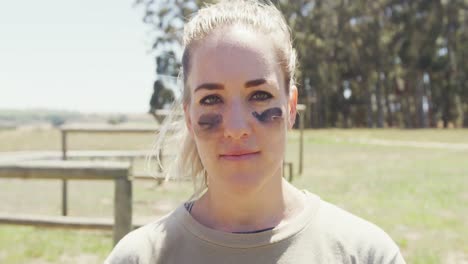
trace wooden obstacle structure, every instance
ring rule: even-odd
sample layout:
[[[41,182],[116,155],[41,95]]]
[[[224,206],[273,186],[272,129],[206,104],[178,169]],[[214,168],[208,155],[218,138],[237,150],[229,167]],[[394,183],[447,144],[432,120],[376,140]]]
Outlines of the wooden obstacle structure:
[[[94,162],[72,161],[41,161],[23,162],[25,161],[14,164],[0,164],[0,178],[42,179],[79,180],[111,180],[115,182],[114,195],[114,222],[112,226],[113,232],[113,240],[115,244],[133,228],[132,223],[132,183],[129,177],[130,165],[128,162]],[[110,222],[78,219],[65,217],[61,218],[36,217],[32,216],[0,216],[0,223],[17,224],[24,224],[44,226],[57,226],[73,228],[85,228],[110,229]]]

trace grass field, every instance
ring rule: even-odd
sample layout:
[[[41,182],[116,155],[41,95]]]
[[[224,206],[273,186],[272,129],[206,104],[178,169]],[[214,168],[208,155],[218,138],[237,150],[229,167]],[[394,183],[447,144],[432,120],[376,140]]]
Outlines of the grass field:
[[[309,190],[349,211],[373,222],[385,229],[401,248],[408,263],[468,263],[468,130],[363,130],[310,130],[305,133],[304,174],[293,181],[296,186]],[[101,231],[76,231],[2,225],[0,229],[0,263],[101,263],[112,247],[112,233]],[[60,182],[50,181],[0,180],[0,213],[20,213],[58,215],[60,211]],[[154,182],[134,182],[134,218],[150,221],[171,210],[190,195],[191,187],[188,183],[177,184],[173,183],[157,186]],[[69,206],[71,215],[77,216],[112,217],[113,185],[109,182],[70,182]],[[51,130],[30,129],[15,131],[0,131],[0,151],[31,150],[60,150],[59,132]],[[149,149],[153,136],[121,135],[109,137],[104,135],[73,135],[70,139],[70,149]],[[293,131],[289,136],[287,160],[293,161],[297,172],[297,151],[299,134]]]

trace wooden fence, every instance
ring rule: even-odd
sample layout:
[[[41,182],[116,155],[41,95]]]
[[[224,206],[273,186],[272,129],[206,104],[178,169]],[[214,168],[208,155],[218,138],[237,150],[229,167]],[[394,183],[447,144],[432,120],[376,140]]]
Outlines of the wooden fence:
[[[113,235],[114,245],[125,235],[132,230],[132,183],[129,178],[130,164],[127,162],[98,162],[68,161],[32,161],[30,162],[19,162],[15,164],[0,164],[0,178],[44,179],[77,180],[111,180],[115,182],[114,197],[114,214]],[[58,218],[37,217],[31,216],[26,217],[22,216],[0,216],[0,223],[40,225],[45,226],[59,226],[73,228],[93,228],[104,229],[109,228],[109,222],[86,220],[66,217]]]
[[[62,126],[61,131],[62,160],[66,160],[69,158],[68,153],[68,135],[74,133],[97,134],[107,134],[138,133],[151,133],[156,134],[160,131],[157,127],[151,126],[128,127],[106,126]],[[67,179],[62,179],[62,215],[65,216],[68,214],[68,190]],[[121,157],[124,157],[132,161],[136,158],[141,157],[145,157],[145,153],[140,152],[136,152],[132,153],[128,152],[127,154],[121,153]],[[113,158],[119,157],[114,153],[105,154],[106,158],[110,158],[111,154]],[[100,156],[92,155],[87,158],[95,158]]]

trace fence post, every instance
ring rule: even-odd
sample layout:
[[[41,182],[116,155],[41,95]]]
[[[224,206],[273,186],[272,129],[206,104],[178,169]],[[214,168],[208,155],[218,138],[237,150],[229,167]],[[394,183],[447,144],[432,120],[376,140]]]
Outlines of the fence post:
[[[289,172],[289,182],[292,182],[293,178],[293,163],[289,163],[289,168],[288,166]]]
[[[113,236],[114,246],[128,233],[132,230],[132,185],[129,179],[127,170],[127,175],[120,177],[116,178],[115,182],[114,205],[114,219]]]
[[[305,107],[304,105],[300,105],[299,110],[303,111],[301,112],[303,113],[299,114],[300,122],[299,121],[300,133],[299,152],[299,175],[302,175],[303,169],[303,155],[304,149],[303,151],[304,145],[303,147],[304,141],[304,126],[305,120],[304,115],[305,111]]]
[[[63,179],[62,182],[62,215],[65,216],[67,215],[67,188],[67,180]],[[61,130],[62,150],[62,160],[67,160],[67,141],[66,136],[67,138],[67,134],[65,130]]]

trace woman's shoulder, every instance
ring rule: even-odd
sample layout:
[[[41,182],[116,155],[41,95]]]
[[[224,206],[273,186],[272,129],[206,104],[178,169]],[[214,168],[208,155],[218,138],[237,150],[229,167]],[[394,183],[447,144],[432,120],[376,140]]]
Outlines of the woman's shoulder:
[[[367,237],[380,238],[389,238],[383,229],[371,222],[349,212],[329,202],[321,200],[319,210],[317,217],[318,224],[321,225],[331,232],[335,232],[341,236],[353,238],[357,236],[357,238]]]
[[[397,245],[385,231],[373,223],[355,215],[337,206],[325,201],[321,200],[319,208],[316,217],[317,230],[320,230],[324,239],[330,248],[334,248],[344,255],[353,255],[360,259],[364,263],[404,263]]]
[[[160,252],[162,248],[166,247],[167,234],[170,233],[172,237],[175,232],[173,232],[179,229],[178,226],[182,220],[180,218],[180,207],[157,220],[140,227],[129,233],[119,241],[107,258],[104,264],[116,264],[125,263],[131,264],[135,263],[142,264],[147,263],[152,263],[152,260],[156,259],[158,252]]]

